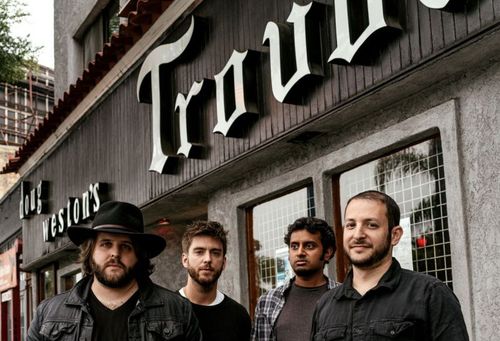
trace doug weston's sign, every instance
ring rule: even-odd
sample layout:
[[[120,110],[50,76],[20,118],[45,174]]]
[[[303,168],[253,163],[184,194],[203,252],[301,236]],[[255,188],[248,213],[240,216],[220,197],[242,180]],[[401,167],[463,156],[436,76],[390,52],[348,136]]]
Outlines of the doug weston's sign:
[[[160,173],[173,173],[176,158],[181,157],[193,158],[197,156],[197,144],[190,138],[194,133],[192,125],[198,122],[188,121],[190,107],[196,106],[194,99],[202,93],[203,88],[207,87],[208,80],[201,80],[193,83],[187,95],[177,93],[173,109],[162,96],[168,96],[170,83],[164,79],[167,66],[177,60],[187,49],[195,34],[196,18],[191,16],[190,28],[177,41],[158,46],[147,56],[140,70],[137,83],[137,96],[139,102],[152,103],[152,130],[153,152],[150,170]],[[261,43],[269,47],[271,84],[274,97],[280,102],[290,102],[306,79],[323,77],[323,63],[317,50],[321,43],[317,42],[319,38],[319,24],[316,13],[325,5],[313,2],[303,6],[294,3],[287,20],[293,26],[270,21],[266,25]],[[216,92],[217,120],[212,132],[236,138],[247,120],[257,120],[260,111],[255,97],[256,91],[254,65],[252,56],[257,52],[248,50],[241,52],[234,50],[222,71],[214,76]],[[355,13],[349,7],[348,0],[333,0],[335,19],[335,33],[337,45],[328,58],[329,63],[351,63],[364,44],[380,30],[402,30],[401,0],[366,0],[366,10]],[[440,10],[451,5],[452,0],[419,0],[422,4],[432,9]],[[360,32],[353,33],[353,23],[366,23],[364,29]],[[281,49],[288,44],[293,46],[293,56],[284,56],[286,52]],[[283,60],[294,60],[296,65],[290,65]],[[178,133],[178,138],[172,136],[172,132]],[[175,111],[179,117],[173,116]]]
[[[68,198],[67,204],[42,222],[43,238],[45,242],[49,242],[54,241],[56,237],[62,236],[68,227],[72,225],[77,225],[86,222],[94,216],[104,199],[103,196],[106,192],[107,188],[107,184],[98,182],[89,185],[88,190],[82,193],[81,197],[72,197]],[[21,188],[20,215],[20,219],[27,219],[34,214],[44,214],[48,213],[48,192],[49,186],[47,181],[40,181],[38,185],[30,191],[29,188],[29,182],[22,182]]]

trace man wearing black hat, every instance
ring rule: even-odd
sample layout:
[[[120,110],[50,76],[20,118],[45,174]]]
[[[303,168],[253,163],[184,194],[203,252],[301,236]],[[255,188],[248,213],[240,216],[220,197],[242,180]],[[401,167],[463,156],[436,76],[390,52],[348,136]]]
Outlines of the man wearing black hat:
[[[69,227],[67,231],[71,241],[81,247],[80,257],[84,278],[69,291],[42,302],[38,307],[28,332],[27,340],[104,340],[109,341],[166,339],[185,340],[201,340],[201,333],[189,302],[175,293],[154,284],[149,278],[153,268],[150,259],[161,253],[166,245],[165,240],[160,236],[144,233],[143,217],[139,208],[129,203],[111,201],[105,203],[99,208],[91,228],[78,226]]]

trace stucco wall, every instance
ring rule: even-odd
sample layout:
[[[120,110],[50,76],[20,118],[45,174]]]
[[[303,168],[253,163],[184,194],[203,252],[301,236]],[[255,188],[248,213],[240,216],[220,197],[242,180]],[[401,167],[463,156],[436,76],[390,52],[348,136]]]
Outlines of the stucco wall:
[[[497,327],[500,323],[500,285],[498,279],[500,264],[500,234],[495,219],[500,213],[498,202],[500,195],[500,187],[498,179],[500,140],[498,136],[500,107],[500,63],[496,60],[491,60],[482,66],[463,74],[453,76],[447,80],[377,112],[367,112],[367,117],[351,124],[332,134],[307,145],[298,147],[292,156],[287,156],[248,173],[244,180],[234,183],[231,187],[222,189],[212,195],[209,205],[209,218],[218,220],[240,231],[231,235],[232,248],[228,256],[230,261],[221,281],[221,288],[244,302],[248,296],[246,292],[246,250],[243,246],[239,252],[235,252],[234,245],[242,244],[245,238],[243,212],[239,207],[309,178],[313,179],[314,184],[317,215],[331,221],[333,216],[331,200],[331,174],[349,168],[401,143],[424,137],[428,129],[439,128],[443,142],[453,263],[454,289],[461,302],[472,340],[495,340],[498,335]],[[237,284],[240,273],[242,278],[241,289]]]

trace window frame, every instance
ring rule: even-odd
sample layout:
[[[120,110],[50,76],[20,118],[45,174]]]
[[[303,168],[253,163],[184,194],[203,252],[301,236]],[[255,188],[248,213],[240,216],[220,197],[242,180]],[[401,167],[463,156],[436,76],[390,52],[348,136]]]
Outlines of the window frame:
[[[253,216],[254,208],[257,206],[279,198],[300,190],[305,189],[313,192],[315,198],[316,196],[314,190],[313,182],[303,182],[296,184],[294,186],[260,199],[245,208],[245,218],[246,234],[245,236],[247,252],[247,262],[248,268],[247,272],[248,276],[249,310],[252,314],[255,310],[257,301],[260,295],[259,292],[259,287],[256,282],[257,276],[257,266],[255,249],[253,241],[254,241]],[[316,203],[315,202],[314,208],[315,210]],[[308,210],[309,208],[309,202],[308,204]]]
[[[343,170],[332,175],[332,183],[333,205],[334,219],[333,226],[335,233],[337,245],[336,260],[336,266],[337,279],[339,282],[343,282],[350,267],[350,263],[347,257],[343,251],[343,230],[342,213],[343,207],[341,207],[340,199],[341,197],[340,178],[344,173],[361,166],[394,154],[411,147],[436,138],[442,142],[439,132],[435,132],[422,138],[413,140],[409,143],[375,156],[371,158],[363,159],[362,162],[352,164],[349,168]],[[447,175],[445,171],[445,183]]]

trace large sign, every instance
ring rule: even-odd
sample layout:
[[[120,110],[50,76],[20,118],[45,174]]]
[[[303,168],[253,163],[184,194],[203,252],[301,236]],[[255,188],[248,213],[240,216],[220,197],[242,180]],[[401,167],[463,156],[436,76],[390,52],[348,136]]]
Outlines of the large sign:
[[[150,170],[159,173],[176,173],[176,159],[182,157],[193,158],[197,157],[196,150],[199,144],[193,136],[193,126],[198,123],[193,117],[195,101],[209,84],[209,80],[195,81],[187,95],[178,93],[174,104],[167,98],[170,90],[168,67],[186,53],[196,34],[197,23],[195,17],[191,17],[191,24],[186,33],[175,42],[158,46],[147,57],[141,67],[137,83],[137,94],[138,102],[152,103],[152,130],[153,152]],[[301,91],[306,81],[323,77],[323,63],[321,59],[321,46],[329,43],[320,41],[318,13],[326,6],[313,1],[303,6],[294,3],[286,23],[267,22],[262,39],[262,44],[269,47],[270,71],[273,96],[280,102],[293,103],[296,98],[308,90]],[[380,35],[375,33],[387,31],[401,31],[404,14],[402,0],[365,0],[366,6],[360,6],[346,0],[333,0],[335,20],[334,32],[337,44],[329,56],[328,62],[340,64],[352,63],[369,40],[378,39]],[[255,66],[253,55],[258,52],[248,50],[241,52],[234,50],[222,71],[214,76],[216,91],[217,119],[213,132],[224,136],[239,137],[241,127],[249,121],[259,119],[259,110],[256,99]],[[451,0],[419,0],[422,4],[430,8],[440,10],[451,5]]]

